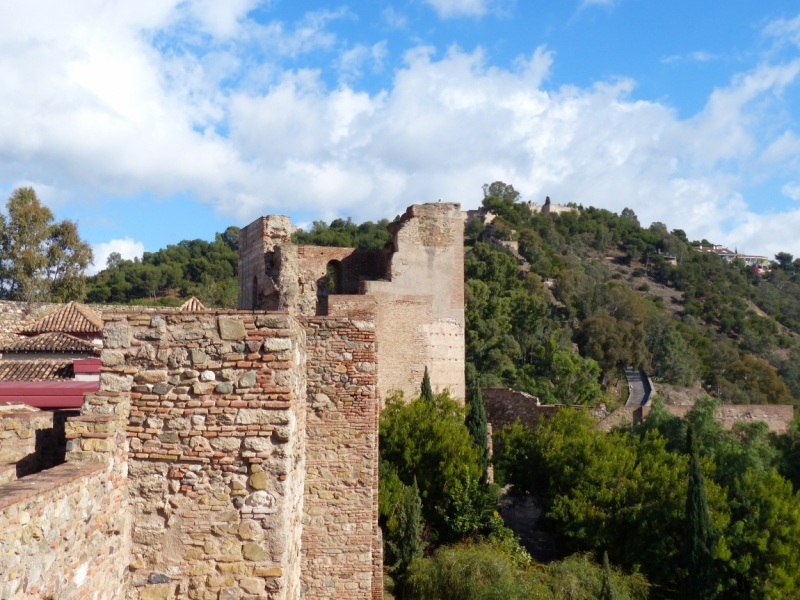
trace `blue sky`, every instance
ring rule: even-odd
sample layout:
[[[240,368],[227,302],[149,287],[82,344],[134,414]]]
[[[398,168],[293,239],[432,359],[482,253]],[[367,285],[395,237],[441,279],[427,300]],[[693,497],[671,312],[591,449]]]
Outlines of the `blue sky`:
[[[425,0],[334,3],[243,0],[141,0],[137,2],[31,0],[1,5],[0,52],[0,193],[31,184],[59,218],[78,219],[83,235],[95,246],[98,269],[113,249],[128,257],[188,238],[210,238],[230,224],[243,225],[262,213],[288,213],[297,224],[347,215],[359,220],[395,216],[411,203],[444,199],[474,208],[481,200],[481,184],[499,179],[515,185],[525,199],[576,202],[615,210],[631,206],[645,223],[656,221],[753,253],[800,252],[800,11],[796,2],[593,0],[523,2],[511,0]]]

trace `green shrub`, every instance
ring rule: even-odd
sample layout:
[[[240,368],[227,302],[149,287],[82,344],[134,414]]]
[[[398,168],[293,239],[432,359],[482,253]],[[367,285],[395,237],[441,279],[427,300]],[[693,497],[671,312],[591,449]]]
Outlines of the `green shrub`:
[[[590,554],[575,555],[549,565],[529,564],[515,559],[503,545],[489,541],[440,548],[433,556],[415,561],[411,566],[409,579],[403,597],[412,600],[512,600],[516,599],[555,600],[594,600],[600,596],[603,580],[603,568],[592,559]],[[618,569],[611,569],[611,580],[621,600],[645,600],[648,596],[649,585],[642,574],[623,575]]]

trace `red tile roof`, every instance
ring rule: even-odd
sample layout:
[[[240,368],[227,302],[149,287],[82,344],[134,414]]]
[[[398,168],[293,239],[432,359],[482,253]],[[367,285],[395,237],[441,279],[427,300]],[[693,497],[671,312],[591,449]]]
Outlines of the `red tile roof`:
[[[16,340],[10,340],[0,343],[0,352],[70,352],[95,353],[97,349],[93,344],[82,339],[60,332],[50,332],[30,337],[24,337],[18,336]]]
[[[53,360],[41,360],[0,360],[0,381],[49,381],[70,380],[74,379],[73,361]]]
[[[55,332],[100,334],[103,325],[102,318],[97,313],[85,306],[74,302],[70,302],[49,315],[22,330],[23,333],[34,333]]]
[[[180,311],[185,312],[198,311],[207,309],[196,297],[193,296],[188,300],[180,307]]]

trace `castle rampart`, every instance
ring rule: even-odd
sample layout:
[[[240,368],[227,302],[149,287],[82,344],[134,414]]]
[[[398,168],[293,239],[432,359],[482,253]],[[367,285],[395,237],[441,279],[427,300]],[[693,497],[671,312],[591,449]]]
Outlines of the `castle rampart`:
[[[409,396],[417,393],[426,366],[429,370],[434,389],[449,389],[454,398],[465,398],[464,351],[463,217],[458,204],[436,203],[410,206],[403,216],[388,227],[393,237],[391,247],[378,251],[344,248],[297,246],[288,242],[292,228],[286,216],[263,216],[241,230],[240,238],[240,288],[239,307],[245,309],[280,309],[299,315],[333,315],[354,310],[371,311],[374,316],[378,341],[378,395],[383,400],[393,390],[400,390]],[[372,300],[352,300],[355,295],[366,296]]]

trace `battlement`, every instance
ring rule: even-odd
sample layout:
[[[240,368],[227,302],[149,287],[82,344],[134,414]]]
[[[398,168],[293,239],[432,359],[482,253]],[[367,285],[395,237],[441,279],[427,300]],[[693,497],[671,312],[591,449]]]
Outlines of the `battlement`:
[[[426,366],[429,370],[434,389],[449,389],[454,398],[465,398],[463,243],[463,215],[458,204],[450,203],[411,205],[400,218],[388,226],[393,239],[389,247],[379,250],[294,245],[290,234],[295,230],[286,216],[262,216],[240,231],[239,309],[286,310],[291,314],[307,316],[337,315],[357,309],[374,314],[378,344],[378,390],[381,400],[394,390],[401,390],[408,396],[416,395]],[[357,301],[347,296],[367,296],[370,300]]]

